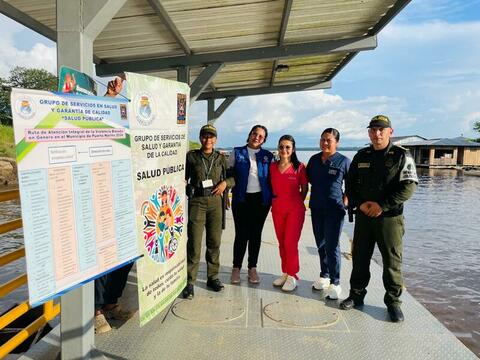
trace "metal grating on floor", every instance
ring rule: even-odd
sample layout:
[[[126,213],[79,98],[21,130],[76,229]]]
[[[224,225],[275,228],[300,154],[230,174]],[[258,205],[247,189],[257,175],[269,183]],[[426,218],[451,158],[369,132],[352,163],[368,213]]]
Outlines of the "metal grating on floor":
[[[292,293],[285,293],[271,285],[280,272],[280,263],[271,218],[267,218],[258,267],[261,283],[256,286],[248,283],[245,268],[241,271],[242,282],[238,285],[229,285],[233,247],[233,224],[230,212],[228,214],[227,230],[223,233],[220,279],[227,285],[222,293],[214,293],[206,288],[205,263],[201,264],[194,300],[188,301],[179,299],[167,310],[142,328],[138,326],[138,316],[118,325],[112,332],[96,337],[96,346],[110,359],[156,359],[160,358],[205,360],[248,359],[309,359],[327,358],[332,359],[478,359],[466,347],[405,290],[402,306],[407,321],[399,324],[390,323],[383,299],[384,292],[381,267],[372,261],[371,267],[372,276],[363,308],[340,312],[337,301],[327,300],[323,291],[312,291],[311,284],[319,276],[319,257],[307,248],[315,246],[310,220],[307,215],[299,247],[301,264],[297,289]],[[342,257],[341,282],[344,298],[348,293],[351,261]],[[137,292],[133,286],[129,286],[122,301],[126,301],[125,307],[135,308]],[[349,253],[350,243],[344,234],[341,240],[342,252]]]

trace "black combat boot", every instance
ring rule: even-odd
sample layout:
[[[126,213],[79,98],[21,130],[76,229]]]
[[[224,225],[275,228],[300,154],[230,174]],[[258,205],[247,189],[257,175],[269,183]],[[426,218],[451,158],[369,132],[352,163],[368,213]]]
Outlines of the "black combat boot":
[[[216,292],[223,290],[224,286],[219,279],[208,279],[206,285],[209,288]]]
[[[404,316],[402,311],[401,310],[400,306],[396,305],[390,305],[388,306],[387,307],[388,313],[392,322],[396,323],[397,322],[403,322],[404,320]]]
[[[359,307],[364,305],[364,301],[363,300],[367,292],[366,289],[361,290],[351,289],[348,297],[340,303],[339,308],[343,310],[349,310],[355,307]]]
[[[193,284],[187,284],[183,291],[182,292],[182,297],[185,299],[193,299],[194,295],[194,288]]]

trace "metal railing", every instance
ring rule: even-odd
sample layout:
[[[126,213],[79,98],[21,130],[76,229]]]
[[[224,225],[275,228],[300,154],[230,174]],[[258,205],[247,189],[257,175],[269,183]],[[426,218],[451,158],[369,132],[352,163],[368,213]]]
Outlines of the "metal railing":
[[[43,305],[43,314],[17,333],[17,334],[0,346],[0,359],[7,355],[31,336],[43,328],[46,324],[57,316],[60,312],[60,304],[54,304],[52,299]],[[14,307],[4,314],[0,316],[0,331],[29,311],[31,308],[27,301],[24,302]],[[27,283],[27,274],[23,274],[3,284],[0,284],[0,298],[4,297],[16,289]],[[0,255],[0,268],[9,263],[17,260],[25,256],[25,249],[23,247],[13,251]],[[22,227],[22,218],[0,224],[0,235]],[[7,201],[19,199],[19,190],[0,191],[0,203]]]

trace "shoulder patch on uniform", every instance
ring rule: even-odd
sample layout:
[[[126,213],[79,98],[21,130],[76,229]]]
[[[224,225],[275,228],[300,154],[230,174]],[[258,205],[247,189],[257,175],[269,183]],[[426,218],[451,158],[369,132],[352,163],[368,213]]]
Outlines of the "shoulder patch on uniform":
[[[418,183],[418,178],[416,170],[416,166],[414,160],[411,156],[406,156],[405,161],[405,163],[400,173],[400,181],[412,181],[416,183]]]

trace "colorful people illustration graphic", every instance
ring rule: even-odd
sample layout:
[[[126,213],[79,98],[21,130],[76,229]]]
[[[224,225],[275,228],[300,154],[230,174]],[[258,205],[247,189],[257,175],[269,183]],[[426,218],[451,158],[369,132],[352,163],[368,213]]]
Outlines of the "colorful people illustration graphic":
[[[144,218],[144,235],[145,247],[150,257],[155,261],[160,263],[164,263],[174,255],[178,247],[178,240],[182,234],[183,226],[183,208],[180,204],[180,198],[176,190],[172,187],[162,187],[153,194],[148,201],[145,201],[142,206],[142,214]]]

